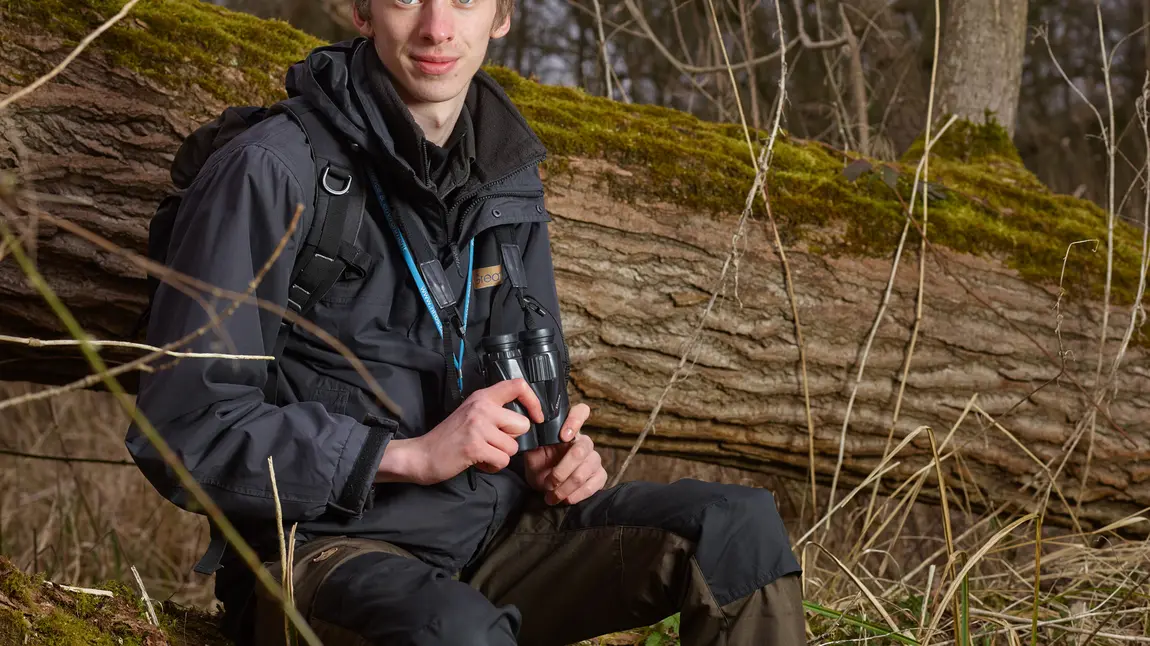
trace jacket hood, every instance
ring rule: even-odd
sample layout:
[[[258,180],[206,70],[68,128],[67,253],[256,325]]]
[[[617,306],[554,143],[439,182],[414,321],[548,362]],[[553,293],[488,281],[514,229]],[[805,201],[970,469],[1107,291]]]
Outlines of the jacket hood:
[[[386,166],[398,167],[411,174],[413,182],[422,183],[418,175],[399,151],[405,135],[391,131],[376,98],[379,88],[397,102],[401,100],[368,38],[355,39],[316,48],[306,58],[289,69],[286,81],[287,95],[303,97],[331,123],[334,128]],[[467,94],[465,107],[471,115],[475,137],[477,178],[484,183],[499,180],[527,165],[541,161],[546,156],[546,149],[498,83],[481,69],[473,78]],[[406,127],[419,128],[409,116]],[[371,83],[376,84],[377,94],[370,90]]]

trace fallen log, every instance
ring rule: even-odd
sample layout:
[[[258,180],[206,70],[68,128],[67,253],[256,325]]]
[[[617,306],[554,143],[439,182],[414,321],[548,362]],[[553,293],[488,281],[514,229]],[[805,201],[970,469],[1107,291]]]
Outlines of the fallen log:
[[[594,409],[589,431],[604,446],[631,447],[657,405],[661,411],[643,450],[809,480],[812,463],[823,495],[837,473],[838,498],[873,471],[891,445],[919,426],[931,427],[940,444],[976,394],[975,405],[944,447],[944,472],[956,502],[978,508],[1007,503],[1030,510],[1036,473],[1059,470],[1057,483],[1069,506],[1052,496],[1048,522],[1069,523],[1073,512],[1088,526],[1110,523],[1150,506],[1150,360],[1142,322],[1131,320],[1142,256],[1142,232],[1120,221],[1116,227],[1109,323],[1100,355],[1106,262],[1106,214],[1091,203],[1052,193],[1028,173],[998,126],[955,123],[931,156],[927,232],[921,325],[912,345],[919,283],[921,204],[890,281],[922,146],[896,163],[880,164],[780,133],[774,144],[764,199],[759,195],[744,227],[738,225],[754,175],[741,126],[703,122],[681,112],[613,103],[572,89],[540,86],[503,69],[492,69],[553,153],[545,166],[557,277],[573,361],[571,393]],[[182,137],[230,104],[268,104],[278,98],[283,70],[319,42],[286,26],[232,13],[196,0],[147,0],[46,86],[0,113],[0,165],[3,214],[26,235],[41,273],[94,339],[127,340],[145,303],[144,273],[122,255],[108,252],[44,222],[27,228],[38,210],[75,223],[133,252],[143,253],[150,214],[168,186],[167,166]],[[13,0],[0,6],[0,97],[45,73],[112,11],[100,0],[71,3]],[[38,339],[62,339],[66,331],[9,256],[0,261],[0,334]],[[91,372],[75,350],[0,341],[0,379],[58,385]],[[931,447],[924,434],[907,446],[881,484],[887,492],[930,463]],[[804,341],[803,366],[772,217],[786,254]],[[108,347],[101,353],[112,366],[138,353]],[[1091,404],[1098,382],[1115,385],[1097,407]],[[914,347],[904,392],[901,386],[903,364]],[[938,500],[938,487],[927,484],[921,498]],[[867,342],[880,310],[884,315],[871,344]],[[769,133],[749,133],[762,145]],[[1119,353],[1129,327],[1133,340]]]

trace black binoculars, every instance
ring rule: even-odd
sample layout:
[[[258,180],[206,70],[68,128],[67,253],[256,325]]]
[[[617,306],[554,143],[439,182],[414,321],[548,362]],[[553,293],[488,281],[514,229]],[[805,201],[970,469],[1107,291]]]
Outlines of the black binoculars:
[[[482,370],[488,387],[501,381],[519,378],[525,379],[537,396],[543,411],[544,422],[540,424],[533,422],[528,432],[517,437],[519,452],[528,451],[543,446],[561,443],[560,432],[568,414],[567,373],[564,357],[556,340],[556,331],[550,327],[514,333],[484,337],[479,347]],[[504,406],[531,419],[525,409],[518,401],[512,401]]]

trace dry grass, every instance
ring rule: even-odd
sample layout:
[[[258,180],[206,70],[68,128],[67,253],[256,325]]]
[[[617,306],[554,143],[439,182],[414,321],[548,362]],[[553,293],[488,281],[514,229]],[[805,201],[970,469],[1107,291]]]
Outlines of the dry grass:
[[[1150,550],[1144,542],[1122,540],[1109,531],[1081,537],[1056,528],[1044,528],[1036,578],[1035,523],[1017,516],[969,513],[959,482],[951,492],[950,529],[953,537],[954,571],[965,574],[966,586],[949,574],[942,508],[913,504],[934,468],[926,463],[921,477],[905,482],[897,495],[879,498],[868,515],[869,490],[865,487],[833,516],[833,529],[825,542],[796,544],[807,568],[805,581],[811,644],[955,643],[954,599],[959,600],[961,626],[968,626],[972,644],[1088,644],[1100,644],[1150,643],[1150,606],[1145,580],[1150,572]],[[134,587],[130,567],[137,566],[152,597],[204,608],[213,607],[211,579],[190,573],[208,538],[203,518],[177,509],[157,495],[133,465],[70,463],[0,455],[0,551],[25,571],[41,572],[50,580],[70,585],[97,586],[113,578]],[[127,461],[122,441],[128,419],[109,395],[82,391],[0,411],[0,448],[10,451]],[[808,486],[753,474],[639,454],[627,479],[672,480],[687,476],[771,487],[797,541],[811,528],[797,519]],[[587,644],[676,644],[674,619],[659,626],[603,638]],[[38,386],[0,383],[0,400],[37,390]],[[938,435],[941,460],[956,459],[944,434]],[[614,471],[626,452],[608,455],[608,468]],[[894,628],[902,637],[883,635]],[[811,568],[815,551],[823,555]]]
[[[1146,520],[1136,516],[1085,535],[1042,525],[1045,506],[1068,478],[1040,463],[1035,466],[1037,512],[974,511],[975,497],[960,482],[942,482],[942,462],[962,460],[958,440],[980,412],[973,397],[967,411],[947,433],[921,428],[914,433],[932,446],[934,458],[888,496],[873,498],[866,493],[912,437],[903,438],[869,479],[837,499],[834,484],[822,499],[782,507],[805,570],[804,595],[812,644],[1020,644],[1067,645],[1150,643],[1150,605],[1145,584],[1150,575],[1147,542],[1123,540],[1113,531]],[[204,518],[180,511],[159,497],[135,468],[118,462],[129,459],[122,440],[129,418],[110,396],[82,391],[0,409],[0,551],[24,571],[35,571],[58,583],[91,587],[111,579],[133,585],[135,567],[152,597],[206,608],[212,606],[211,579],[190,573],[208,538]],[[593,640],[598,644],[674,644],[677,624],[673,617],[659,626]],[[769,482],[783,500],[804,498],[803,484]],[[937,508],[915,504],[924,487],[938,488],[945,503]],[[26,394],[37,387],[0,383],[0,402]],[[1108,143],[1111,186],[1107,215],[1114,219],[1113,147]],[[105,461],[100,463],[39,459],[35,455],[71,456]],[[797,509],[828,509],[815,523],[793,512]],[[767,168],[770,146],[758,157],[748,136],[749,153]],[[1096,383],[1098,405],[1104,403],[1109,387]],[[926,212],[917,226],[926,250]],[[739,228],[731,249],[737,276]],[[1098,363],[1099,382],[1106,354],[1103,336]],[[922,317],[921,268],[916,321]],[[616,477],[637,454],[642,435]],[[903,375],[911,369],[912,339]],[[1113,136],[1113,117],[1101,130]],[[630,478],[645,477],[639,469]]]
[[[26,572],[41,572],[50,580],[77,585],[96,584],[113,578],[135,587],[130,567],[136,565],[151,596],[199,606],[211,605],[211,580],[190,572],[208,539],[207,523],[202,517],[183,512],[160,497],[135,466],[50,461],[0,454],[0,551]],[[36,454],[112,460],[131,460],[123,442],[129,419],[110,394],[78,392],[0,411],[0,450]],[[28,384],[0,383],[0,401],[41,389]]]

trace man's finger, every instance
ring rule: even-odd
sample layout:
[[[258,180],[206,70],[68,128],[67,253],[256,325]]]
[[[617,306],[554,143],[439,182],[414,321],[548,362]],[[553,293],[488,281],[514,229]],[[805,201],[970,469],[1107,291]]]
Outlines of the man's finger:
[[[559,487],[567,480],[579,465],[587,459],[589,455],[594,454],[593,443],[589,437],[584,435],[579,435],[554,468],[548,482],[552,489]]]
[[[564,501],[569,504],[576,504],[590,497],[604,488],[608,479],[606,471],[601,468],[584,485],[567,497]]]
[[[487,389],[500,406],[518,400],[525,408],[529,417],[537,423],[542,423],[544,419],[541,405],[537,396],[526,380],[519,378],[499,382]]]
[[[494,425],[504,433],[512,437],[516,437],[528,432],[531,428],[531,423],[529,419],[521,414],[509,409],[501,408],[494,412],[491,419]]]
[[[518,444],[514,437],[523,433],[517,432],[513,434],[508,432],[503,428],[497,426],[489,429],[484,436],[488,444],[509,456],[513,455],[518,452]],[[520,419],[526,422],[526,418],[518,415]],[[511,411],[507,412],[517,415]]]
[[[601,467],[601,462],[597,453],[592,453],[573,471],[553,493],[558,500],[563,500],[587,484]]]
[[[476,467],[488,473],[495,473],[507,467],[510,462],[510,456],[506,453],[495,448],[489,445],[485,445],[480,451],[479,458],[476,463]]]
[[[571,409],[564,423],[560,438],[563,441],[571,441],[575,436],[589,417],[591,411],[589,406],[584,403],[579,403]]]

